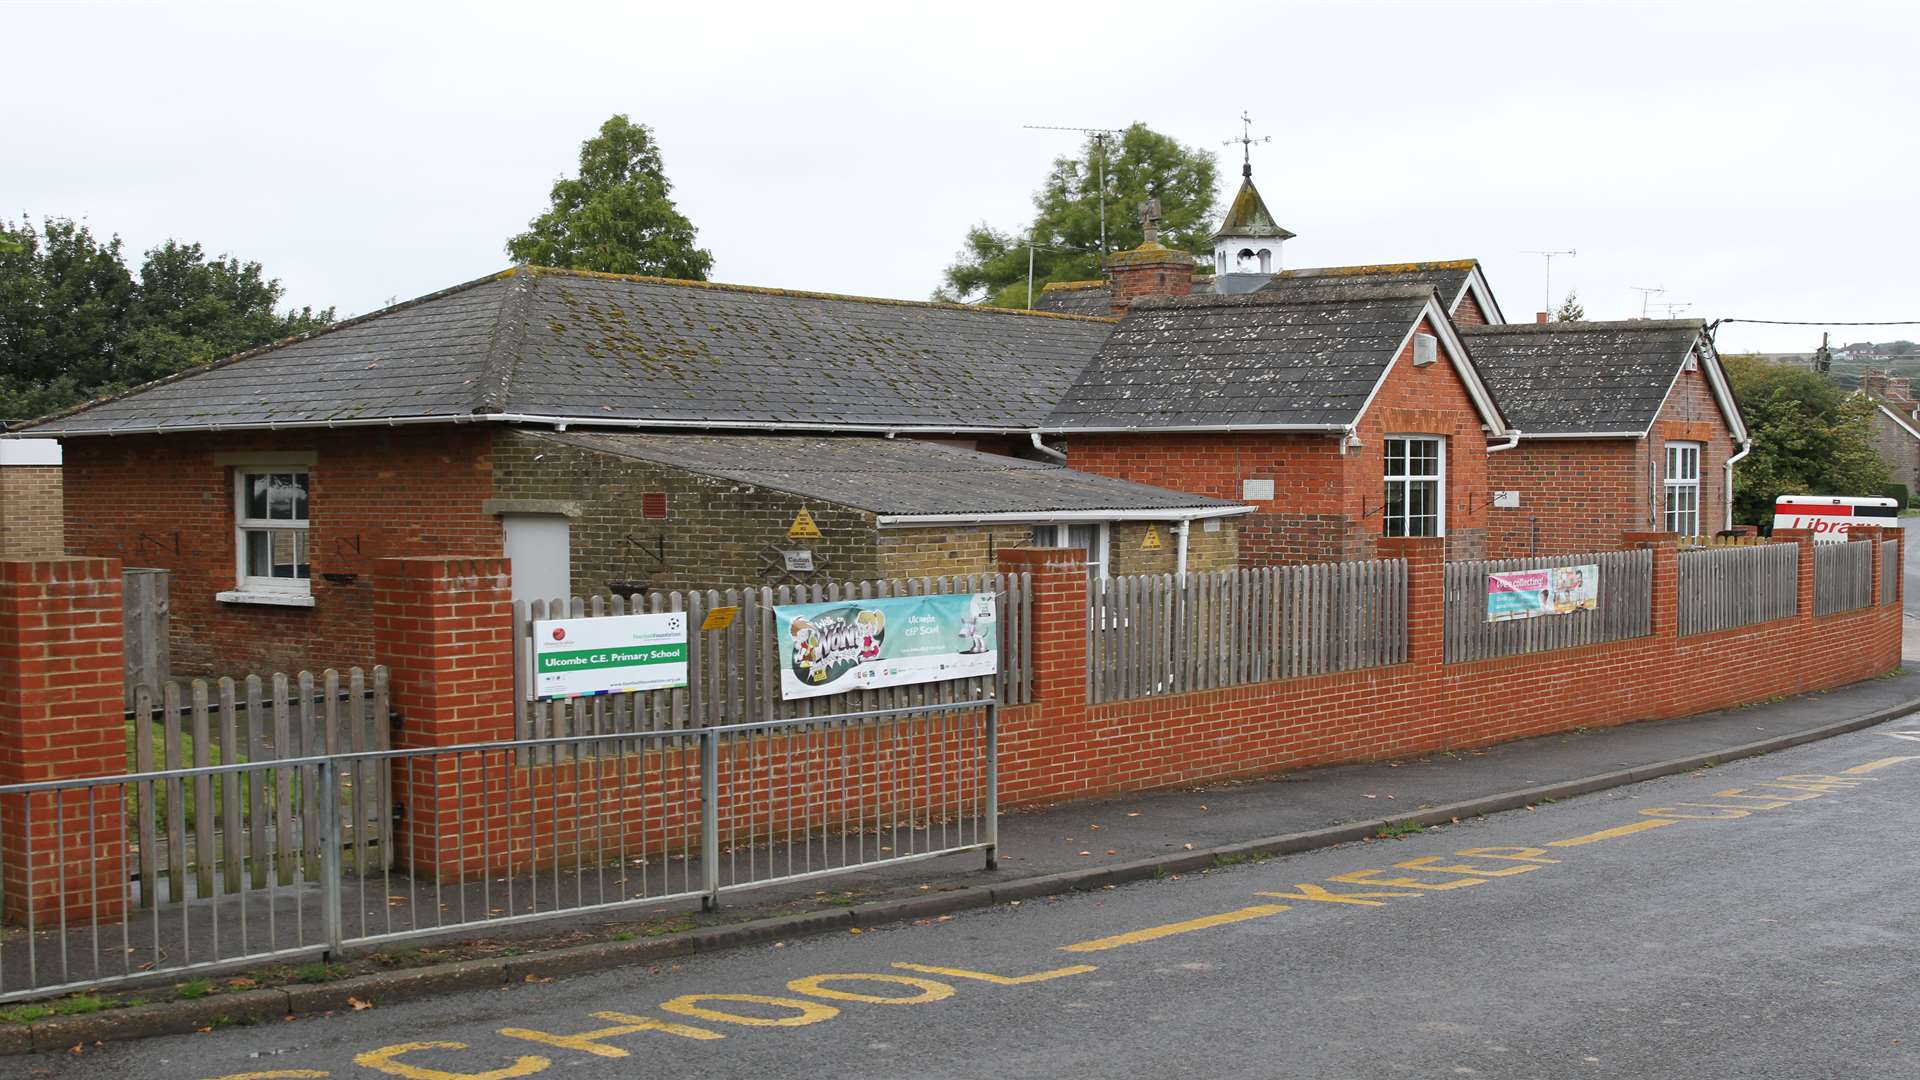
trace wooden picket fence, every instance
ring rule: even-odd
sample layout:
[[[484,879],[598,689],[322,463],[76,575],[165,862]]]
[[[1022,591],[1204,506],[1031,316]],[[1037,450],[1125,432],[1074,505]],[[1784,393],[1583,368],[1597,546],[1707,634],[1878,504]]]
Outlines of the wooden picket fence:
[[[1646,549],[1538,558],[1452,562],[1445,567],[1445,658],[1448,663],[1482,660],[1646,636],[1651,632],[1652,551]],[[1489,574],[1580,565],[1598,565],[1597,608],[1565,614],[1492,622],[1488,620],[1487,582]]]
[[[1771,541],[1767,538],[1756,535],[1698,535],[1694,536],[1680,535],[1677,539],[1677,546],[1682,550],[1713,550],[1729,548],[1745,548],[1771,545]]]
[[[314,766],[290,766],[128,785],[128,823],[137,853],[143,907],[293,883],[300,869],[307,881],[319,874],[319,790]],[[130,772],[147,772],[391,748],[387,668],[377,666],[370,670],[308,672],[216,681],[165,682],[158,697],[143,685],[127,715]],[[349,868],[359,873],[391,867],[392,795],[388,762],[363,762],[343,771],[339,801],[344,855]]]
[[[1899,584],[1904,571],[1902,559],[1902,539],[1895,538],[1880,541],[1882,554],[1882,573],[1880,603],[1884,605],[1897,603],[1899,599]]]
[[[133,707],[136,688],[145,687],[157,697],[164,683],[171,679],[170,630],[170,571],[158,569],[128,568],[123,571],[123,655],[127,708]]]
[[[1797,613],[1799,545],[1783,543],[1683,550],[1677,554],[1677,633],[1682,636],[1734,628],[1793,616]]]
[[[1183,583],[1171,574],[1115,577],[1093,583],[1089,651],[1091,700],[1100,703],[1314,675],[1405,662],[1407,645],[1406,560],[1397,559],[1193,573]]]
[[[1872,541],[1849,541],[1841,543],[1821,543],[1814,546],[1815,594],[1815,616],[1825,616],[1863,608],[1874,602],[1872,587]]]
[[[1031,574],[1023,572],[756,588],[583,597],[515,603],[516,730],[521,738],[546,738],[637,731],[663,731],[851,711],[967,701],[996,695],[1004,705],[1031,702],[1032,671]],[[779,672],[779,632],[773,609],[783,605],[906,596],[980,592],[997,594],[998,676],[856,691],[826,697],[782,701]],[[531,672],[531,624],[541,619],[594,617],[685,611],[689,621],[689,684],[686,688],[544,701],[534,700]],[[739,613],[725,630],[700,631],[708,612],[724,607],[738,607]]]

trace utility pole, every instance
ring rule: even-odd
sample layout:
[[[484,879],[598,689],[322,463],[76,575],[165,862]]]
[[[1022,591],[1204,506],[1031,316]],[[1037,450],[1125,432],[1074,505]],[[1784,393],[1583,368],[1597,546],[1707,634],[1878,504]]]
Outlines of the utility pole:
[[[1529,250],[1521,253],[1538,255],[1543,257],[1545,266],[1545,283],[1546,301],[1542,310],[1550,313],[1555,310],[1552,293],[1551,282],[1551,265],[1554,257],[1560,255],[1571,257],[1577,256],[1577,251],[1572,249],[1564,250]]]
[[[1066,131],[1077,132],[1090,137],[1096,145],[1096,163],[1099,206],[1101,264],[1104,270],[1108,254],[1108,247],[1106,227],[1106,200],[1105,167],[1108,141],[1114,136],[1121,133],[1120,129],[1098,129],[1086,127],[1026,124],[1022,127],[1029,130]]]
[[[1665,287],[1648,287],[1632,286],[1632,290],[1641,292],[1643,296],[1642,315],[1643,320],[1648,317],[1648,308],[1651,295],[1666,293]]]

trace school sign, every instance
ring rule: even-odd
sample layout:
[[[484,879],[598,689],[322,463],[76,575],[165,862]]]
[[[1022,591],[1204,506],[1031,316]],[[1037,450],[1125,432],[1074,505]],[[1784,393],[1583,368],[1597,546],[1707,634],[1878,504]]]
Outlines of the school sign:
[[[860,690],[992,675],[997,671],[998,640],[995,596],[992,592],[888,598],[779,606],[774,609],[783,699],[791,700]]]
[[[686,614],[678,612],[608,617],[535,621],[533,625],[531,659],[536,698],[564,698],[688,686],[688,634]]]

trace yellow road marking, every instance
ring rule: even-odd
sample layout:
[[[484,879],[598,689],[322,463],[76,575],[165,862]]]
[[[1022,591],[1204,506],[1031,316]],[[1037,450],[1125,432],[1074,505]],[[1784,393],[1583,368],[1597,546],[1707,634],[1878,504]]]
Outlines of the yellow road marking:
[[[1455,853],[1463,857],[1479,857],[1547,864],[1557,864],[1561,860],[1544,858],[1545,852],[1543,848],[1527,847],[1488,847],[1465,849]]]
[[[984,982],[994,985],[1009,986],[1025,985],[1095,971],[1098,967],[1088,964],[1080,964],[1019,976],[1012,977],[964,969],[940,967],[901,962],[894,962],[891,966],[899,969]]]
[[[1417,897],[1425,894],[1418,892],[1396,891],[1372,891],[1349,893],[1334,893],[1317,884],[1303,883],[1295,886],[1296,892],[1256,892],[1259,896],[1282,899],[1292,899],[1331,903],[1350,904],[1360,906],[1385,906],[1383,899],[1388,898]]]
[[[1649,819],[1572,838],[1547,842],[1548,847],[1571,847],[1620,838],[1642,831],[1676,823],[1674,819]]]
[[[1137,944],[1172,936],[1269,916],[1289,910],[1291,906],[1280,904],[1261,904],[1223,913],[1171,923],[1060,947],[1060,951],[1080,953],[1102,951],[1128,945]]]
[[[955,991],[949,985],[932,980],[896,975],[858,973],[854,974],[822,974],[790,980],[787,985],[788,990],[814,997],[874,1004],[911,1005],[937,1002],[951,997]],[[918,992],[906,995],[876,994],[834,989],[825,985],[830,981],[860,981],[905,986]]]
[[[407,1064],[395,1060],[402,1054],[425,1050],[466,1050],[468,1044],[449,1041],[426,1041],[396,1044],[361,1053],[354,1058],[355,1064],[379,1072],[412,1080],[511,1080],[544,1071],[552,1064],[549,1059],[532,1055],[520,1057],[510,1066],[476,1073],[455,1072]]]
[[[210,1080],[323,1080],[331,1075],[323,1070],[301,1069],[289,1069],[238,1073],[214,1078]]]
[[[1442,857],[1432,856],[1406,860],[1392,864],[1397,868],[1418,870],[1430,872],[1469,875],[1487,877],[1506,877],[1541,869],[1539,865],[1528,863],[1507,867],[1493,868],[1477,867],[1465,864],[1435,865]]]
[[[1340,883],[1410,888],[1427,891],[1447,891],[1487,883],[1485,878],[1465,878],[1442,882],[1425,882],[1407,877],[1376,878],[1387,871],[1379,869],[1362,869],[1331,876],[1328,880]]]
[[[1920,756],[1914,755],[1905,755],[1884,758],[1842,770],[1843,773],[1850,775],[1857,775],[1871,772],[1891,765],[1913,760],[1920,760]]]
[[[722,1034],[707,1029],[640,1016],[610,1011],[592,1012],[592,1018],[615,1021],[615,1026],[568,1035],[521,1028],[504,1028],[499,1030],[499,1035],[610,1058],[625,1058],[631,1053],[627,1050],[602,1044],[603,1040],[646,1031],[656,1031],[702,1041],[724,1039]]]
[[[664,1011],[703,1019],[754,1027],[797,1027],[825,1021],[838,1015],[840,1010],[835,1007],[806,1000],[751,994],[689,994],[675,998],[658,1006]],[[747,1003],[792,1010],[796,1015],[778,1018],[772,1018],[734,1013],[704,1007],[701,1003],[708,1001]]]

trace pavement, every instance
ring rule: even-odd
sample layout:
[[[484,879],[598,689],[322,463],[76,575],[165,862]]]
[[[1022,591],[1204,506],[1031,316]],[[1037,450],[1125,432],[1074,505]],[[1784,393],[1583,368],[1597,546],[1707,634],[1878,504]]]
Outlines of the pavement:
[[[329,1020],[283,1022],[0,1060],[0,1076],[185,1078],[398,1076],[420,1078],[641,1075],[914,1077],[1183,1075],[1217,1077],[1381,1077],[1888,1078],[1920,1075],[1910,1019],[1920,1002],[1920,893],[1911,888],[1911,838],[1920,818],[1920,746],[1910,718],[1753,758],[1428,830],[896,924],[773,940],[625,969],[349,1010]],[[1639,740],[1692,739],[1688,723],[1713,724],[1728,735],[1780,729],[1793,713],[1879,699],[1909,676],[1724,717],[1569,737],[1418,767],[1328,770],[1284,790],[1337,793],[1295,823],[1345,813],[1345,799],[1413,798],[1437,777],[1512,782],[1585,766],[1632,760]],[[1218,803],[1251,815],[1250,786],[1220,793],[1189,793],[1025,815],[1027,827],[1080,828],[1139,810],[1217,838]],[[1064,866],[1066,841],[1040,832],[1029,862]]]

